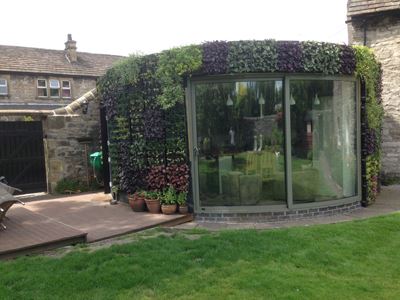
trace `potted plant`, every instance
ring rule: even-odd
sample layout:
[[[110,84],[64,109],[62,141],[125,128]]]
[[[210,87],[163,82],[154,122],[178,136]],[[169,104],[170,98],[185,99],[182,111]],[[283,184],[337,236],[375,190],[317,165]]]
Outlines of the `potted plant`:
[[[142,212],[144,211],[146,206],[145,199],[145,195],[143,191],[138,191],[133,194],[129,194],[128,197],[128,201],[133,211],[138,212]]]
[[[147,192],[143,192],[143,193],[148,211],[151,213],[156,214],[160,212],[160,193],[159,193],[155,191],[145,191]]]
[[[184,214],[188,214],[188,208],[186,200],[187,200],[187,192],[179,192],[177,196],[177,203],[179,206],[179,213]]]
[[[174,214],[176,211],[177,207],[176,200],[177,200],[176,193],[173,187],[170,186],[162,195],[161,200],[161,209],[164,214]]]

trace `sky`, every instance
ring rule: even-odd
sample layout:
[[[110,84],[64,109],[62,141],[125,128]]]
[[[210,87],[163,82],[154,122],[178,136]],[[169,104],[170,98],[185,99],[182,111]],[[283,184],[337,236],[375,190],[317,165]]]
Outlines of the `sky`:
[[[173,47],[216,40],[269,39],[284,40],[312,40],[342,43],[347,43],[346,8],[347,0],[188,0],[77,0],[60,1],[40,0],[33,1],[24,0],[11,0],[1,4],[1,21],[3,30],[0,35],[0,44],[63,50],[68,33],[72,33],[72,37],[77,43],[78,51],[121,55],[154,53]]]

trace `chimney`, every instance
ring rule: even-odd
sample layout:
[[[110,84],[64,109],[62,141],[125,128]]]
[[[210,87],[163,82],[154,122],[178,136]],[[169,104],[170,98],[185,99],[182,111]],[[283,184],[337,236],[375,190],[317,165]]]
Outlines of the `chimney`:
[[[77,61],[77,54],[76,49],[77,49],[76,45],[76,41],[72,40],[72,35],[70,34],[68,34],[68,39],[66,43],[65,41],[65,49],[66,55],[68,60],[72,63]]]

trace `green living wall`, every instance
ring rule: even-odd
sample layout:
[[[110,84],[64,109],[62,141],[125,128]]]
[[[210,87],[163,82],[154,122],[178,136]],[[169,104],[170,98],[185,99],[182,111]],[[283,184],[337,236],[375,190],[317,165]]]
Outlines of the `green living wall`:
[[[98,89],[102,99],[102,104],[106,109],[109,133],[113,186],[124,192],[131,193],[139,189],[162,190],[171,184],[177,191],[187,191],[189,187],[189,171],[184,98],[186,81],[192,76],[203,75],[258,73],[301,73],[335,75],[355,75],[365,83],[366,93],[363,128],[362,147],[365,164],[363,182],[365,188],[362,201],[366,205],[374,201],[377,193],[378,176],[380,171],[380,144],[382,113],[380,101],[380,68],[371,50],[365,47],[356,47],[318,42],[303,42],[264,40],[262,41],[236,41],[232,42],[218,41],[171,49],[155,54],[141,56],[133,55],[121,61],[106,73],[98,82]]]

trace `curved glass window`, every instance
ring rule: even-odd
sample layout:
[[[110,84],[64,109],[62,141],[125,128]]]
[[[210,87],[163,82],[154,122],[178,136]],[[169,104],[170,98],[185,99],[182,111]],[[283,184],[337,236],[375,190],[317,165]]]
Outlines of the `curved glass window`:
[[[265,205],[282,204],[286,203],[285,187],[284,132],[283,103],[283,86],[281,80],[264,80],[262,81],[246,81],[211,83],[200,83],[195,85],[197,138],[198,154],[198,179],[201,206],[228,206]]]
[[[357,192],[357,144],[355,82],[335,80],[290,80],[290,100],[292,172],[293,203],[299,203],[332,200],[355,196]]]
[[[193,129],[193,170],[196,208],[210,207],[210,211],[218,211],[219,207],[261,206],[309,207],[313,203],[320,207],[322,202],[359,196],[358,148],[356,81],[351,79],[317,77],[310,79],[300,76],[288,76],[287,80],[262,78],[241,80],[232,79],[212,81],[193,81],[192,95]],[[258,211],[262,208],[253,208],[251,212]]]

